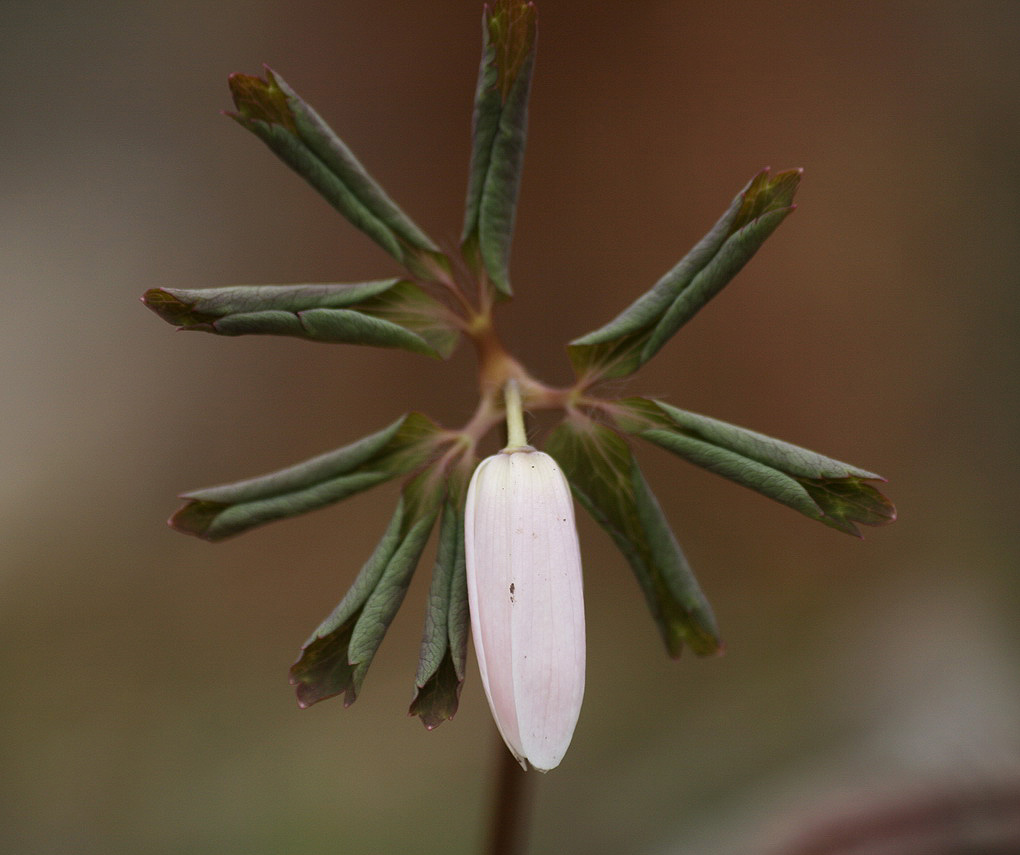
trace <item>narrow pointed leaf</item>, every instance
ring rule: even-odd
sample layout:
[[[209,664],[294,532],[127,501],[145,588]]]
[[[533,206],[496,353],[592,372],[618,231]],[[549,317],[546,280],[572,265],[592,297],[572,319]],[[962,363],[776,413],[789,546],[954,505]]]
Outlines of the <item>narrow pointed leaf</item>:
[[[896,515],[894,506],[868,481],[884,480],[878,475],[753,431],[647,399],[635,398],[621,401],[623,412],[617,420],[621,429],[640,436],[700,466],[759,492],[833,528],[856,536],[860,534],[856,524],[879,525],[893,521]]]
[[[439,252],[438,247],[393,201],[368,173],[353,153],[310,105],[303,101],[279,75],[266,69],[268,78],[282,91],[298,136],[319,158],[352,192],[361,203],[407,245],[432,252]]]
[[[296,516],[336,502],[411,470],[422,463],[433,452],[439,429],[428,419],[417,412],[402,417],[385,429],[339,449],[277,472],[232,484],[198,490],[182,495],[188,501],[171,517],[169,524],[178,531],[213,541],[219,541],[272,521]]]
[[[387,630],[402,602],[443,500],[443,483],[428,470],[405,485],[395,513],[380,542],[340,603],[304,644],[301,655],[290,670],[290,682],[295,688],[299,704],[303,709],[328,697],[344,694],[346,707],[356,700],[370,664]]]
[[[679,656],[685,642],[700,656],[720,652],[721,644],[712,611],[654,496],[641,473],[626,441],[610,429],[597,424],[568,421],[557,427],[549,437],[547,450],[565,470],[576,498],[609,534],[630,564],[642,588],[670,656]]]
[[[448,268],[448,262],[436,246],[392,200],[368,173],[350,150],[309,105],[304,102],[282,79],[267,67],[264,78],[241,74],[230,75],[229,84],[238,113],[230,115],[240,124],[257,135],[289,166],[304,178],[336,209],[412,272],[427,275],[429,266],[438,265]]]
[[[430,731],[456,713],[465,673],[467,639],[470,632],[470,623],[465,572],[464,531],[463,509],[458,499],[449,498],[443,510],[437,556],[430,588],[419,663],[415,681],[416,690],[408,714],[418,716]]]
[[[533,3],[519,0],[494,0],[491,6],[486,6],[483,16],[483,50],[476,91],[473,121],[473,142],[462,244],[463,256],[478,274],[484,272],[501,296],[508,297],[513,293],[509,281],[508,264],[526,140],[528,103],[536,44],[536,11]]]
[[[568,350],[577,375],[592,379],[620,377],[633,373],[659,351],[664,344],[736,275],[768,237],[794,208],[792,201],[802,170],[792,170],[772,175],[767,168],[759,173],[735,198],[729,208],[699,243],[646,293],[607,325],[572,342]]]
[[[238,286],[203,289],[152,288],[143,295],[142,302],[166,321],[183,330],[201,331],[227,336],[258,334],[298,337],[313,341],[399,348],[432,356],[448,357],[458,341],[459,333],[450,323],[448,310],[409,280],[390,279],[354,284],[317,284]]]

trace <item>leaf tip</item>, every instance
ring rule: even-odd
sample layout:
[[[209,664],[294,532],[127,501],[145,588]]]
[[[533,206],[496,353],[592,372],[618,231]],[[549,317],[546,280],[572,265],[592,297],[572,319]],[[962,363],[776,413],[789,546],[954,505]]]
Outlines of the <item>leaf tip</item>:
[[[286,94],[278,84],[269,66],[264,66],[265,78],[238,72],[228,75],[228,84],[238,114],[227,114],[244,124],[254,121],[280,125],[293,133],[297,132],[294,117],[289,105]]]
[[[302,668],[305,658],[306,645],[297,661],[290,667],[288,675],[289,684],[294,688],[298,707],[302,710],[307,709],[320,701],[333,696],[324,692],[321,685],[314,681]]]
[[[168,526],[179,533],[192,535],[211,542],[220,539],[209,531],[211,524],[219,514],[227,505],[217,502],[211,502],[193,499],[188,499],[186,503],[173,513],[167,521]]]
[[[298,707],[302,710],[308,709],[323,698],[317,695],[312,685],[304,682],[298,677],[291,673],[290,680],[290,684],[295,688],[295,695]]]
[[[815,518],[832,527],[851,535],[863,538],[857,524],[875,527],[892,523],[898,518],[896,508],[888,498],[867,481],[873,479],[853,475],[843,478],[797,478],[818,508],[820,515]]]
[[[427,730],[433,730],[445,721],[452,719],[458,710],[460,694],[463,684],[463,677],[448,650],[436,671],[420,682],[416,682],[414,695],[408,711],[409,716],[418,716]]]
[[[434,709],[422,708],[418,708],[417,697],[408,710],[408,717],[418,717],[427,731],[431,732],[437,728],[446,721],[451,720],[455,714],[455,710],[447,714]]]
[[[497,70],[497,81],[501,99],[505,102],[535,46],[537,11],[534,2],[522,2],[518,0],[495,0],[484,5],[484,14],[489,38],[495,50],[495,59]]]
[[[797,190],[803,173],[803,168],[796,168],[773,173],[771,166],[766,166],[756,174],[742,194],[742,204],[731,228],[731,233],[735,232],[768,213],[781,210],[789,213],[796,208],[792,201]]]
[[[169,323],[177,324],[182,316],[186,315],[192,307],[165,288],[150,288],[140,298],[141,303]]]
[[[699,614],[695,613],[691,617],[696,632],[690,634],[684,639],[695,654],[700,657],[710,657],[721,656],[725,650],[725,645],[718,635],[714,619],[711,615]]]
[[[145,292],[141,299],[142,303],[166,322],[181,329],[196,329],[210,332],[214,325],[208,315],[196,310],[196,302],[183,299],[171,289],[161,288],[153,288]]]

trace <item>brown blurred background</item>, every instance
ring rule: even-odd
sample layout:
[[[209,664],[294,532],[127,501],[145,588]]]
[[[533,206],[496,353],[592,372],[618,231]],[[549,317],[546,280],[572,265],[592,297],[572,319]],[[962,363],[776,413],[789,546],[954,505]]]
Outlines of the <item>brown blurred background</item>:
[[[598,527],[582,520],[590,630],[589,692],[564,766],[537,782],[534,852],[759,854],[834,811],[908,792],[979,787],[1020,777],[1020,640],[1015,493],[1018,164],[1019,5],[1010,1],[767,2],[541,0],[539,52],[513,266],[518,297],[498,318],[507,340],[540,377],[568,380],[562,343],[603,323],[670,268],[761,166],[806,168],[798,208],[744,272],[624,391],[646,393],[807,446],[885,474],[902,520],[857,542],[648,447],[641,459],[716,610],[729,650],[723,659],[668,661],[629,570]],[[402,353],[175,333],[136,301],[146,287],[359,280],[394,274],[394,264],[219,110],[229,107],[225,75],[270,64],[319,109],[426,232],[451,245],[459,234],[479,40],[479,2],[32,2],[0,2],[4,97],[0,199],[0,449],[0,854],[473,853],[485,820],[494,735],[476,673],[470,673],[457,719],[430,733],[407,717],[430,565],[428,556],[353,708],[334,700],[299,713],[285,675],[302,641],[338,600],[384,528],[396,485],[214,547],[164,527],[179,491],[261,473],[346,443],[414,407],[457,425],[473,407],[472,353],[463,346],[447,365]]]

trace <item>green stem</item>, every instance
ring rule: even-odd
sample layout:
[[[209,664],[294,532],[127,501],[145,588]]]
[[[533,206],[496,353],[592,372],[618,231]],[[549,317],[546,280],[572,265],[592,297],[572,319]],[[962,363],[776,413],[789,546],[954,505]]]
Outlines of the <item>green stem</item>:
[[[507,426],[507,450],[514,450],[528,448],[528,443],[524,423],[523,412],[520,389],[516,379],[511,378],[506,381],[504,388],[506,420]]]

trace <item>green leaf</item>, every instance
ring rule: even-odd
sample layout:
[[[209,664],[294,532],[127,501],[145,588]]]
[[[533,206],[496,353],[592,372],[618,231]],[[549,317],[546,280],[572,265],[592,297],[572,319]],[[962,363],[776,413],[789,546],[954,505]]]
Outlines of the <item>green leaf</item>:
[[[772,174],[765,168],[735,198],[729,208],[700,242],[647,292],[607,325],[572,342],[567,348],[577,376],[593,381],[630,375],[656,354],[674,334],[732,279],[794,208],[792,200],[801,176],[801,169]]]
[[[413,469],[422,463],[433,452],[440,429],[427,418],[417,412],[402,417],[385,429],[339,449],[267,475],[227,485],[198,490],[181,495],[187,502],[171,518],[169,523],[175,530],[216,542],[272,521],[296,516],[339,501]]]
[[[413,273],[428,277],[435,266],[448,268],[449,263],[436,246],[389,197],[336,134],[278,75],[266,66],[264,78],[235,73],[229,76],[229,84],[238,113],[228,115],[261,138],[283,161],[305,179],[336,209]]]
[[[409,711],[409,715],[418,715],[430,731],[454,715],[458,708],[460,692],[465,676],[466,651],[470,625],[465,569],[463,509],[459,498],[448,498],[441,520],[438,552],[429,593],[424,632],[415,683],[416,689]]]
[[[651,492],[625,440],[605,426],[576,420],[563,422],[550,435],[546,449],[561,465],[578,500],[609,534],[630,564],[642,588],[670,655],[677,658],[685,642],[699,655],[714,654],[722,649],[712,611],[654,496]]]
[[[753,431],[647,399],[633,398],[617,402],[622,408],[616,420],[620,428],[650,441],[693,463],[761,493],[827,525],[849,534],[860,536],[856,523],[873,526],[892,522],[897,517],[893,504],[867,481],[885,480],[878,475]]]
[[[399,326],[413,333],[426,342],[433,351],[444,359],[450,356],[460,339],[460,329],[451,322],[451,312],[413,283],[405,281],[392,288],[377,294],[359,307],[359,311],[379,320]]]
[[[184,330],[202,331],[227,336],[258,334],[287,336],[322,342],[400,348],[432,356],[449,357],[459,338],[459,331],[449,323],[450,312],[409,280],[388,279],[354,284],[315,284],[236,286],[192,290],[163,288],[151,289],[142,296],[143,303],[166,321]]]
[[[303,709],[326,698],[344,694],[346,707],[355,701],[371,662],[402,602],[443,500],[444,482],[431,470],[427,470],[406,484],[392,520],[377,547],[340,603],[304,644],[301,655],[290,669],[290,682],[295,688],[299,704]]]
[[[508,298],[511,294],[508,266],[526,139],[528,102],[536,45],[536,10],[533,3],[519,0],[495,0],[483,13],[483,50],[476,91],[473,121],[473,141],[461,252],[476,274],[484,272],[499,294]]]

